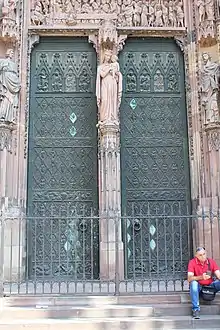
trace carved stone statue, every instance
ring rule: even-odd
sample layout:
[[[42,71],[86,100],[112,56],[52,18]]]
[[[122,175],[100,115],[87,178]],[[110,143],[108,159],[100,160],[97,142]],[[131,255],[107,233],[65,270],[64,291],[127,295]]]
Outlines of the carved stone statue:
[[[204,106],[205,112],[205,122],[206,124],[211,123],[218,121],[219,121],[219,108],[218,104],[219,90],[219,79],[220,75],[219,64],[212,62],[211,59],[210,55],[206,53],[203,53],[202,57],[203,63],[203,65],[201,73],[201,93],[202,105]]]
[[[205,7],[204,0],[197,0],[197,4],[199,17],[199,21],[200,23],[204,21],[205,19],[205,13],[206,15],[205,11]]]
[[[10,19],[15,21],[16,19],[16,12],[17,0],[4,0],[3,6],[2,9],[2,13],[4,17],[10,18]]]
[[[198,36],[198,40],[203,47],[211,46],[215,44],[215,17],[214,0],[197,0],[196,5],[197,3],[197,13],[198,27],[197,32]]]
[[[100,118],[101,122],[118,122],[118,111],[120,106],[122,93],[122,76],[117,59],[110,50],[106,50],[104,55],[104,59],[102,64],[98,67],[97,74],[96,90],[97,104],[99,108]]]
[[[0,59],[0,120],[7,122],[14,122],[16,115],[16,110],[18,106],[18,99],[20,88],[20,83],[19,78],[17,72],[17,67],[15,63],[12,59],[14,54],[12,49],[8,49],[6,53],[6,58]]]

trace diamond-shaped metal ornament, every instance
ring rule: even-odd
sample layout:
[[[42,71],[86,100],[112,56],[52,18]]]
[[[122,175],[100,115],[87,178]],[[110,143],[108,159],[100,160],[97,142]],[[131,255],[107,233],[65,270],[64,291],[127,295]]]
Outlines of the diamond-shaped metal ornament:
[[[132,99],[130,102],[130,106],[134,111],[136,109],[137,105],[137,103],[135,99]]]
[[[156,247],[156,244],[154,240],[152,239],[150,242],[150,247],[153,251]]]
[[[151,235],[153,236],[155,234],[156,230],[156,228],[152,225],[151,225],[149,230]]]

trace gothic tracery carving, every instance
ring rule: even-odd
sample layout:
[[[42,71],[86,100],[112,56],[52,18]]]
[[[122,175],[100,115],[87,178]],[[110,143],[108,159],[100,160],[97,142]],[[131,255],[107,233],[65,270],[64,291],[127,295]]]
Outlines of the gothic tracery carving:
[[[68,24],[74,24],[77,22],[99,24],[102,19],[116,19],[117,26],[126,27],[136,27],[140,26],[145,27],[173,27],[180,28],[184,27],[184,19],[183,0],[156,0],[152,1],[148,0],[117,0],[113,1],[109,0],[57,0],[33,0],[31,20],[32,25]]]

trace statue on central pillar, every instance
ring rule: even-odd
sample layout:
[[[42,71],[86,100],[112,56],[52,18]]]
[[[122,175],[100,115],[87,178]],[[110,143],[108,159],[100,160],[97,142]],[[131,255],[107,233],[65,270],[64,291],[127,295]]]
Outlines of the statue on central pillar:
[[[118,113],[121,102],[122,90],[122,75],[120,71],[118,60],[117,56],[112,54],[114,53],[110,50],[105,50],[104,55],[103,63],[99,65],[97,72],[96,90],[97,104],[99,109],[100,121],[103,123],[118,123]]]

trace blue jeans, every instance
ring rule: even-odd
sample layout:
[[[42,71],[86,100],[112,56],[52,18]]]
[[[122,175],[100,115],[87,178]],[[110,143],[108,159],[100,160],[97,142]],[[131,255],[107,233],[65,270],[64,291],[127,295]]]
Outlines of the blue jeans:
[[[199,294],[201,289],[201,285],[196,281],[192,281],[190,284],[190,294],[192,305],[192,310],[200,310],[199,299]],[[215,280],[214,282],[209,285],[213,287],[216,289],[216,292],[220,291],[220,280]]]

